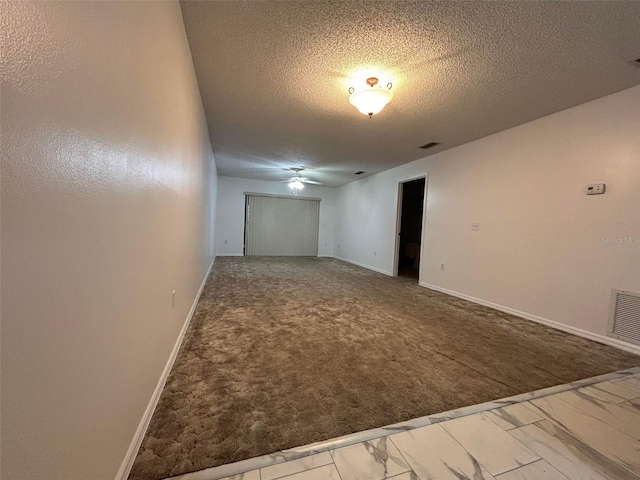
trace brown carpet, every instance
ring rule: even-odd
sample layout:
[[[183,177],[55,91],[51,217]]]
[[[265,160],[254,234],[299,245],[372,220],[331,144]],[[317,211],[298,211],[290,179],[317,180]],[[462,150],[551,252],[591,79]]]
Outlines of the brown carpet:
[[[334,259],[246,257],[217,259],[174,367],[166,385],[129,478],[155,480],[418,417],[640,365],[640,357],[415,285],[415,281],[388,277]]]

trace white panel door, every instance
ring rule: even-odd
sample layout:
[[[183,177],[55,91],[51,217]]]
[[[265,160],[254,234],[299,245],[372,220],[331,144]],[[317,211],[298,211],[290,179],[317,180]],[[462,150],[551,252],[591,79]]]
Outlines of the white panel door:
[[[246,195],[246,206],[245,255],[293,256],[317,256],[318,246],[319,214],[320,201],[308,199]]]

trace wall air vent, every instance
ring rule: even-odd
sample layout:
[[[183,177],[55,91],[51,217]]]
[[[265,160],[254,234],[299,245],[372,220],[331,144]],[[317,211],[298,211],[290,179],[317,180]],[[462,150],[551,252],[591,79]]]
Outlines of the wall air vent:
[[[366,172],[363,171],[359,171],[354,173],[356,175],[360,175]]]
[[[625,341],[640,345],[640,293],[614,289],[612,289],[608,330],[609,336]]]
[[[431,142],[429,143],[428,143],[419,147],[419,148],[423,149],[427,149],[438,145],[441,143],[435,142]]]

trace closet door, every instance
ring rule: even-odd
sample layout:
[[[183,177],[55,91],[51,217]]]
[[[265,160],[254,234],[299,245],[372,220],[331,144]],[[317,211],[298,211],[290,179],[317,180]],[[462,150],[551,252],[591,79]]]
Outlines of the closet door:
[[[291,256],[317,256],[318,246],[319,214],[320,201],[312,199],[251,195],[246,195],[245,255]]]

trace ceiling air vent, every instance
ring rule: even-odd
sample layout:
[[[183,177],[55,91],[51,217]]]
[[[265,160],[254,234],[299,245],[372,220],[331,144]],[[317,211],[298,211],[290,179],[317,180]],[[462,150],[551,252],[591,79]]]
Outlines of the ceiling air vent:
[[[423,149],[427,149],[438,145],[440,144],[437,142],[431,142],[429,143],[428,143],[419,147],[419,148]]]
[[[360,175],[366,172],[363,171],[359,171],[354,173],[356,175]]]
[[[612,337],[640,345],[640,293],[614,289],[612,289],[612,294],[610,308],[610,314],[608,330],[608,334]]]

